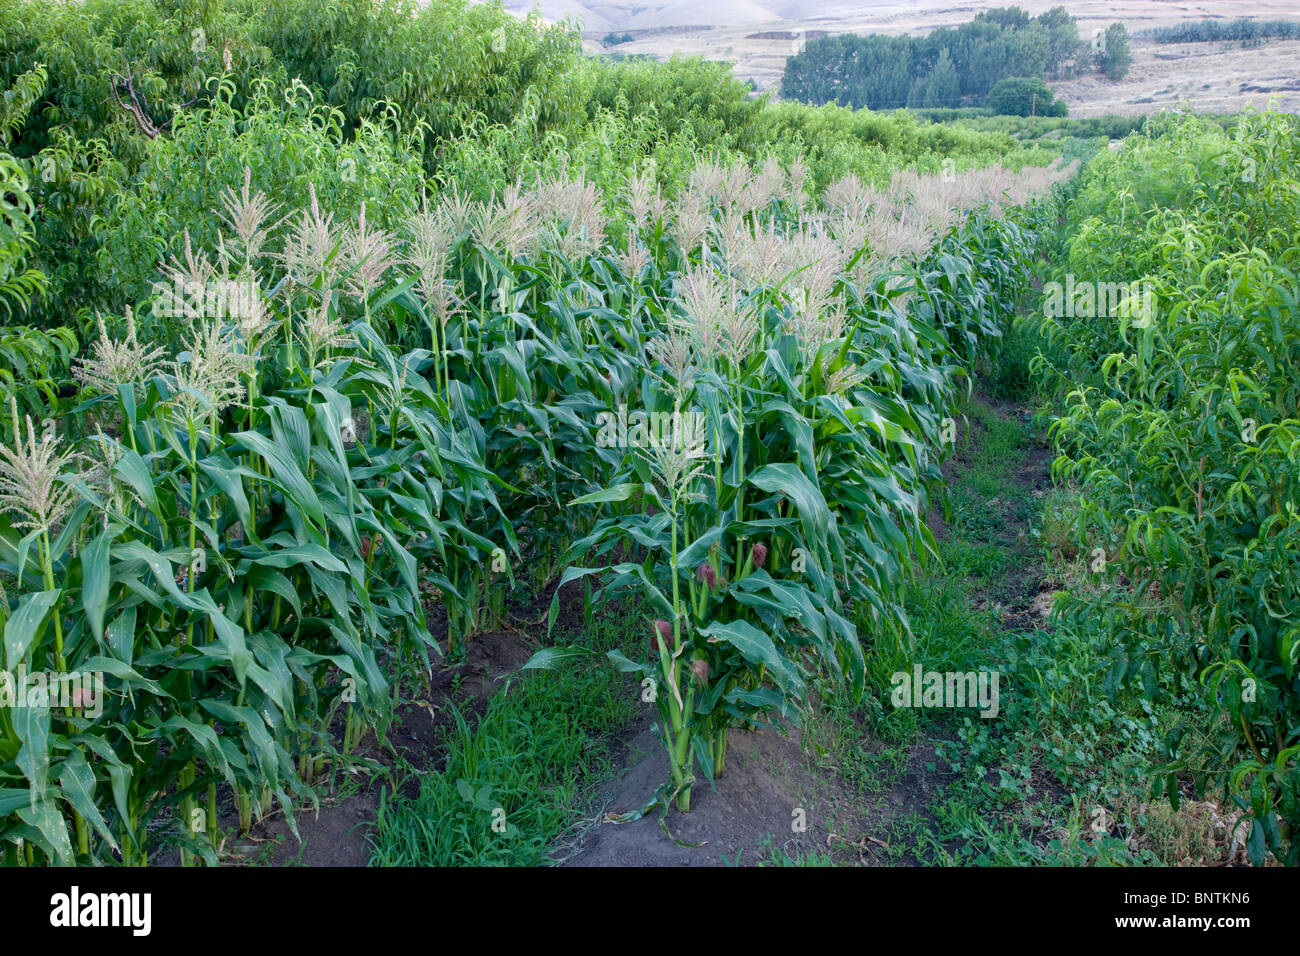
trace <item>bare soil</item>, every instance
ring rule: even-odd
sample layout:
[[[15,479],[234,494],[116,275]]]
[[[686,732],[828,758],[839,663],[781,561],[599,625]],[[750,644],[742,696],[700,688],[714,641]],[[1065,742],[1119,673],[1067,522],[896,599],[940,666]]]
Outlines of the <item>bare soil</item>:
[[[893,821],[926,812],[925,807],[946,775],[926,769],[936,758],[929,745],[914,747],[905,770],[890,790],[864,798],[836,775],[817,768],[800,746],[798,731],[787,737],[768,729],[733,729],[729,734],[726,772],[710,787],[706,780],[694,785],[690,813],[653,811],[630,823],[611,822],[608,817],[641,809],[664,779],[667,764],[663,748],[647,723],[629,743],[628,766],[605,793],[605,816],[590,820],[577,850],[563,862],[570,866],[747,866],[770,861],[777,851],[796,859],[812,852],[829,854],[836,862],[874,864],[890,861],[888,837]],[[914,862],[901,847],[902,862]]]

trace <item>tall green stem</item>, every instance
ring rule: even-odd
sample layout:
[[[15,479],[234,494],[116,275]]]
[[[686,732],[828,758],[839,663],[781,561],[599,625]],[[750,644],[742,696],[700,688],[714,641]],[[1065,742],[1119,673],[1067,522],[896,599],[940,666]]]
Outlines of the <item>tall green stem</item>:
[[[53,591],[55,587],[53,568],[52,546],[49,538],[48,529],[41,532],[41,560],[45,586],[46,590]],[[64,639],[59,602],[56,602],[53,609],[53,618],[55,629],[55,649],[57,669],[60,673],[68,671],[63,651]]]

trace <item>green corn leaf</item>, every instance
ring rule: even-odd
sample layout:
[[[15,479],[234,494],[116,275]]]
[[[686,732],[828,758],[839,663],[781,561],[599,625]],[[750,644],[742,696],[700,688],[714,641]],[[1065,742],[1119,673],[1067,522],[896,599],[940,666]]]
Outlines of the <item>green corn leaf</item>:
[[[593,653],[590,649],[576,645],[571,645],[563,648],[544,648],[536,652],[521,666],[519,670],[550,670],[569,662],[589,657]]]
[[[38,844],[43,853],[53,858],[61,866],[72,866],[76,862],[66,823],[63,816],[53,804],[46,799],[36,805],[22,808],[16,812],[17,817],[33,827],[39,834]]]
[[[60,765],[60,782],[64,796],[76,810],[103,838],[114,850],[119,849],[116,841],[106,822],[94,803],[95,777],[81,750],[72,750]]]
[[[323,508],[316,493],[300,467],[294,461],[290,453],[259,433],[246,431],[231,435],[232,439],[246,449],[262,457],[270,467],[274,482],[279,488],[313,523],[314,528],[319,529],[326,523]]]
[[[23,662],[28,651],[41,629],[50,611],[59,600],[63,592],[57,589],[25,594],[21,597],[16,608],[5,623],[4,636],[6,669],[12,672]]]
[[[113,469],[114,474],[128,484],[150,512],[159,514],[159,505],[156,487],[148,465],[135,450],[126,449]]]
[[[49,749],[50,713],[48,707],[32,706],[33,701],[24,698],[21,706],[15,707],[12,718],[14,732],[21,744],[14,763],[30,783],[31,809],[35,810],[40,802],[40,796],[46,792],[51,759]]]
[[[745,659],[754,665],[765,666],[780,688],[799,697],[803,695],[803,683],[794,666],[777,649],[769,635],[743,620],[728,622],[715,622],[699,630],[702,636],[724,642],[737,649]]]
[[[111,526],[89,542],[82,550],[81,559],[83,578],[81,601],[91,630],[97,641],[103,642],[104,637],[104,623],[108,600],[110,576],[109,561],[112,540],[120,530],[117,526]]]

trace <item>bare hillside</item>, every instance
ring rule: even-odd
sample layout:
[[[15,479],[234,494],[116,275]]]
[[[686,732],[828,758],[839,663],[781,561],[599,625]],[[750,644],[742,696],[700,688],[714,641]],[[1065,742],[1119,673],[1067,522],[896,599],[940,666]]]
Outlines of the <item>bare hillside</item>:
[[[536,6],[549,21],[570,18],[583,23],[590,48],[665,58],[678,53],[734,62],[737,77],[754,81],[760,89],[777,92],[786,58],[811,36],[842,32],[921,33],[966,22],[983,9],[1008,5],[1011,1],[955,3],[949,0],[682,0],[628,3],[614,0],[507,0],[507,7],[522,14]],[[1095,75],[1053,85],[1076,116],[1144,113],[1188,101],[1196,110],[1233,111],[1250,104],[1300,112],[1300,41],[1268,42],[1262,47],[1243,49],[1234,44],[1159,45],[1134,39],[1131,74],[1118,84]],[[1132,33],[1148,27],[1209,18],[1294,19],[1300,12],[1293,3],[1280,0],[1203,0],[1194,3],[1169,0],[1083,0],[1066,4],[1078,21],[1083,38],[1119,19]],[[1017,4],[1035,15],[1060,4],[1060,0],[1017,0]],[[633,41],[606,48],[601,41],[611,32],[632,34]]]

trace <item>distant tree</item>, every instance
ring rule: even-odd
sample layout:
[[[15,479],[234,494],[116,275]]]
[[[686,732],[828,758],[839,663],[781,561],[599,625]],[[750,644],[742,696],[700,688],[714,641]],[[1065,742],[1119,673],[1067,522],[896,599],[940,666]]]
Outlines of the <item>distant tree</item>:
[[[618,34],[611,32],[602,39],[602,44],[606,46],[614,46],[633,41],[634,37],[630,33]]]
[[[1117,22],[1108,27],[1102,37],[1103,41],[1100,49],[1096,51],[1095,58],[1097,69],[1112,81],[1118,81],[1127,74],[1131,61],[1131,55],[1127,30],[1123,24]]]
[[[1022,116],[1065,116],[1067,112],[1065,104],[1054,99],[1054,95],[1040,77],[1016,77],[1001,79],[990,92],[987,105],[995,114]]]
[[[1019,31],[1006,37],[1007,64],[1006,69],[1015,70],[1015,75],[1026,76],[1046,76],[1050,61],[1051,37],[1047,30],[1037,28]]]
[[[1049,60],[1058,71],[1065,64],[1075,60],[1087,52],[1087,45],[1080,37],[1075,19],[1068,12],[1065,7],[1057,6],[1038,16],[1038,22],[1047,32],[1049,40]]]
[[[782,96],[816,104],[830,103],[875,109],[955,107],[963,96],[986,97],[994,85],[1004,78],[1060,76],[1079,62],[1090,63],[1073,17],[1062,7],[1056,7],[1035,18],[1016,6],[983,11],[971,21],[952,28],[941,28],[921,37],[843,34],[811,39],[800,53],[787,59],[781,90]]]
[[[1011,7],[995,8],[977,15],[974,22],[987,22],[996,24],[1005,30],[1015,30],[1022,29],[1029,24],[1031,19],[1028,13],[1020,7]]]
[[[1231,21],[1213,20],[1189,21],[1178,24],[1141,30],[1137,35],[1152,39],[1157,43],[1173,43],[1235,41],[1253,45],[1269,38],[1280,38],[1287,39],[1300,37],[1300,21],[1260,21],[1247,18],[1239,18]]]
[[[834,102],[845,106],[878,109],[900,108],[906,105],[913,79],[913,53],[910,37],[902,37],[842,35],[810,39],[802,52],[788,59],[782,83],[782,96],[816,104]]]
[[[957,107],[960,103],[961,93],[959,76],[947,49],[941,51],[934,65],[926,76],[915,81],[907,104],[909,108],[944,108]]]

